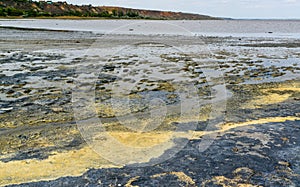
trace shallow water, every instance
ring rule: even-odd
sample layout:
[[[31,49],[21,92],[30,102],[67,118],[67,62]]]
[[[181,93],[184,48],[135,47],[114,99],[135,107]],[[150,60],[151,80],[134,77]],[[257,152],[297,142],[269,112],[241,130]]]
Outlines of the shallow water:
[[[91,31],[97,33],[109,33],[117,29],[119,34],[172,34],[170,35],[185,34],[189,35],[192,34],[207,36],[216,36],[251,37],[290,38],[300,38],[300,20],[202,20],[198,21],[190,20],[155,21],[146,20],[68,20],[46,19],[18,19],[14,20],[0,19],[0,26],[2,26],[32,28],[54,29],[61,30]],[[170,25],[174,25],[174,29],[166,29]],[[121,26],[125,29],[120,29]]]

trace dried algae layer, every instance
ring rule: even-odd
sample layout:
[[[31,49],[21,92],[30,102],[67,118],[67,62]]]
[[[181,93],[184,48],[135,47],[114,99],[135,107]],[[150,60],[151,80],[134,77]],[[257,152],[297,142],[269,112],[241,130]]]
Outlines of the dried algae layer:
[[[211,186],[212,184],[224,187],[229,187],[233,186],[242,187],[260,187],[262,186],[254,185],[249,183],[249,177],[250,177],[255,173],[253,170],[246,167],[240,167],[242,168],[238,168],[232,173],[234,177],[235,178],[228,178],[224,176],[216,176],[211,178],[213,179],[206,180],[202,182],[202,186]]]
[[[244,106],[243,108],[247,108],[252,109],[262,108],[262,106],[280,103],[285,101],[289,99],[293,94],[299,94],[300,92],[300,83],[298,82],[293,82],[293,83],[281,85],[275,88],[263,89],[261,91],[262,95],[260,95],[256,97]]]
[[[223,176],[216,176],[218,177],[214,177],[211,181],[208,182],[211,182],[216,185],[224,187],[230,187],[234,186],[241,187],[263,187],[261,186],[255,185],[244,183],[239,182],[239,179],[234,178],[234,179],[227,178]]]
[[[146,147],[152,147],[161,143],[163,143],[169,141],[172,137],[172,132],[159,132],[147,133],[127,132],[109,132],[110,136],[111,136],[121,143],[126,146],[141,148]]]
[[[47,159],[43,160],[30,159],[24,160],[13,161],[6,163],[0,162],[0,185],[18,184],[21,183],[38,181],[45,180],[50,180],[66,176],[80,176],[89,169],[94,168],[106,168],[117,167],[99,156],[98,154],[88,147],[83,148],[78,150],[73,150],[66,152],[59,153],[55,153]]]
[[[62,152],[54,152],[47,159],[41,160],[31,159],[6,162],[0,162],[0,185],[18,184],[26,182],[31,182],[45,180],[50,180],[66,176],[79,176],[90,169],[93,168],[97,169],[104,168],[121,167],[113,164],[102,158],[88,146],[86,146],[78,150],[73,150]],[[215,131],[198,131],[200,132],[191,131],[192,136],[191,139],[197,139],[206,134],[222,132],[228,131],[235,128],[251,125],[264,124],[280,122],[300,120],[299,117],[288,116],[290,117],[280,117],[266,118],[250,121],[238,123],[228,123],[220,126],[220,129]],[[126,142],[139,138],[136,133],[132,134],[132,138],[129,132],[125,136],[120,137],[118,133],[113,133],[111,134],[121,141]],[[176,175],[180,180],[186,180],[190,185],[194,183],[182,174],[173,172],[172,175]],[[152,139],[157,139],[161,135],[166,138],[166,133],[154,133]],[[189,137],[190,135],[179,133],[177,137]],[[131,146],[148,146],[153,144],[136,145],[135,143]],[[148,138],[152,134],[147,134],[147,137],[144,135],[140,138]],[[161,142],[155,142],[155,144]]]
[[[168,175],[173,175],[177,177],[179,181],[186,183],[186,186],[196,186],[196,184],[191,177],[190,177],[183,172],[164,172],[166,173],[162,173],[156,174],[151,176],[151,178],[155,178],[162,177]],[[127,184],[126,182],[125,187],[138,187],[131,184],[136,181],[141,177],[139,176],[137,176],[135,177],[134,177],[127,181]]]
[[[255,125],[261,125],[271,123],[277,123],[289,121],[296,121],[300,120],[300,117],[288,116],[286,117],[276,117],[264,118],[256,120],[249,121],[237,123],[227,123],[220,125],[220,126],[219,130],[211,131],[194,131],[192,132],[193,136],[192,139],[198,139],[205,135],[211,134],[214,133],[222,133],[230,130],[233,129],[246,126]]]

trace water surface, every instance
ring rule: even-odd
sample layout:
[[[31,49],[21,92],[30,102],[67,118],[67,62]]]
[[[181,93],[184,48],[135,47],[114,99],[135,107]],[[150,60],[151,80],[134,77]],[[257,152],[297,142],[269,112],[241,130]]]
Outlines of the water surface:
[[[13,19],[15,20],[0,19],[0,26],[31,28],[63,30],[90,31],[97,33],[107,33],[117,29],[120,34],[129,34],[133,32],[136,34],[183,34],[194,34],[208,36],[225,36],[248,37],[260,37],[283,38],[300,38],[300,20],[198,20],[182,20],[162,21],[140,20],[75,20],[41,19]],[[187,30],[177,29],[170,30],[161,26],[162,22],[167,25],[172,24]],[[127,25],[132,25],[132,29],[128,29]],[[124,26],[124,30],[118,28]]]

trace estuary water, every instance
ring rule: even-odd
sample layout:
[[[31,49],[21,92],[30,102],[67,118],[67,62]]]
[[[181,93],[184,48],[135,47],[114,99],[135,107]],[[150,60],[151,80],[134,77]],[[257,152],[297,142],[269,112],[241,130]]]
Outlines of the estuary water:
[[[189,35],[214,36],[226,37],[230,36],[237,37],[250,37],[285,38],[300,38],[300,20],[198,20],[174,20],[170,21],[134,20],[73,20],[51,19],[16,19],[12,20],[6,19],[0,19],[0,27],[11,27],[32,28],[45,29],[62,30],[85,31],[89,31],[102,34],[114,32],[120,34],[156,34],[179,35]],[[170,29],[170,25],[174,25],[173,29]]]

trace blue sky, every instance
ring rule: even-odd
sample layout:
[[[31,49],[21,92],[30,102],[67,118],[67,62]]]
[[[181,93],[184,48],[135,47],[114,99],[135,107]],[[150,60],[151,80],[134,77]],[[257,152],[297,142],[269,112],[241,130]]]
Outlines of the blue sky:
[[[147,9],[166,10],[188,12],[211,15],[212,16],[226,17],[239,18],[300,18],[300,0],[83,0],[67,0],[68,3],[77,4],[91,4],[95,5],[118,6]]]

